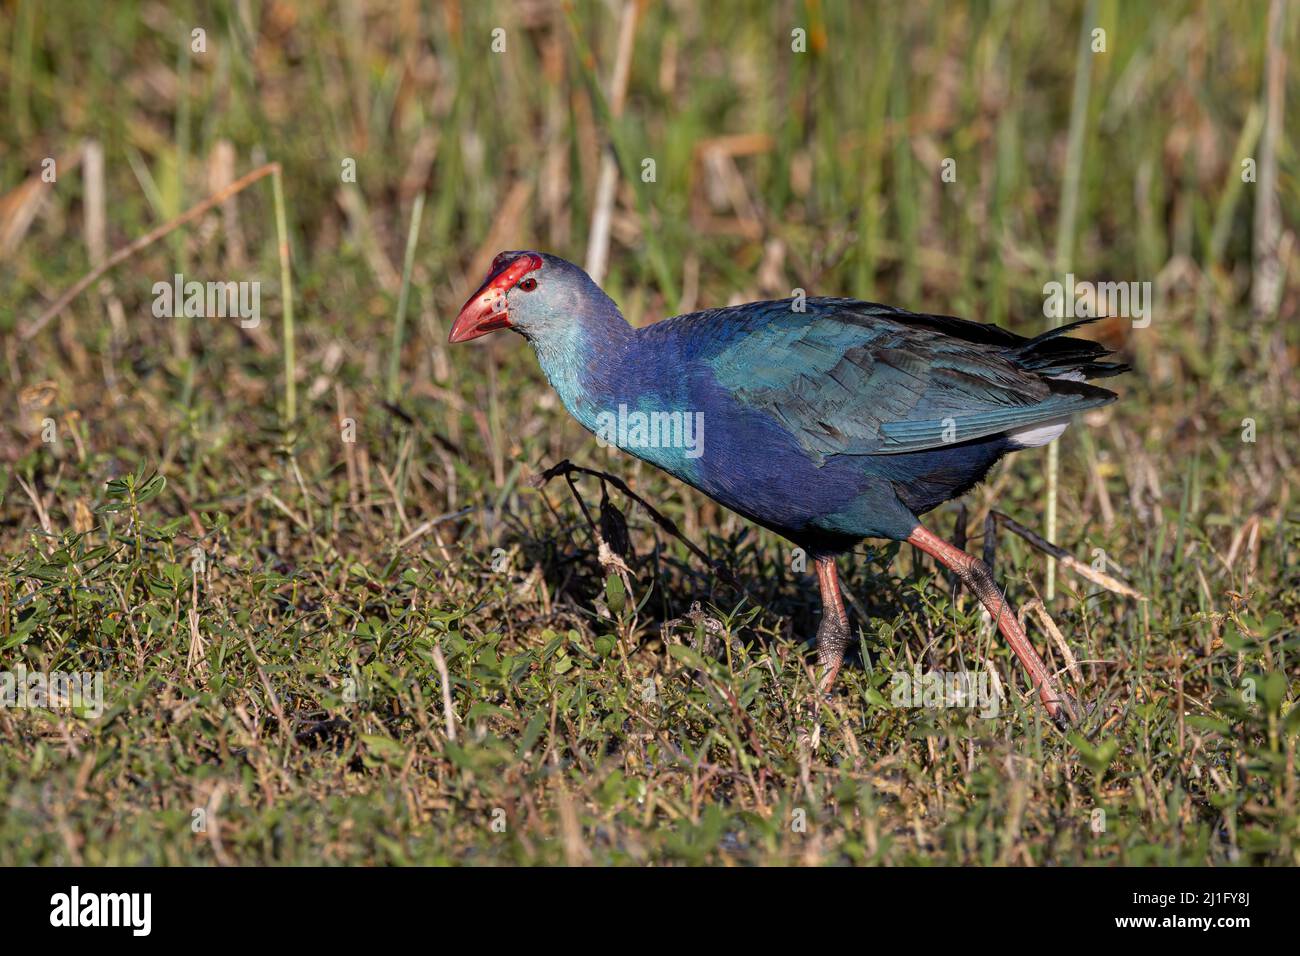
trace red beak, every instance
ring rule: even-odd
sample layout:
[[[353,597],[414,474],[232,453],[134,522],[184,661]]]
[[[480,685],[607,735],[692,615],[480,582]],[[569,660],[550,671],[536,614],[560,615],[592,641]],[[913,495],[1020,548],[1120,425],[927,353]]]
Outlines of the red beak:
[[[454,322],[449,337],[451,344],[468,341],[499,329],[510,327],[506,298],[506,293],[527,273],[542,267],[541,257],[531,253],[522,253],[517,255],[503,254],[498,256],[488,277],[475,293],[469,297]]]

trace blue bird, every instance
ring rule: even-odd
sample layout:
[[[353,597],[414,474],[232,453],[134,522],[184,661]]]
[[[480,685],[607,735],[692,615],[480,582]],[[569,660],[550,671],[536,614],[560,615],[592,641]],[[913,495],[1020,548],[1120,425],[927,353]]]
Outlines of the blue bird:
[[[969,490],[1008,452],[1047,444],[1061,434],[1075,413],[1109,404],[1117,394],[1084,381],[1128,371],[1098,343],[1066,336],[1077,322],[1030,339],[991,325],[845,298],[784,299],[695,312],[636,329],[582,269],[554,255],[512,250],[496,256],[487,279],[465,304],[451,328],[450,342],[464,342],[498,329],[512,328],[531,343],[544,373],[572,416],[591,432],[675,476],[744,517],[789,539],[815,559],[823,608],[817,643],[821,690],[832,689],[851,635],[837,580],[836,558],[865,537],[907,541],[954,571],[983,603],[1025,668],[1049,714],[1063,723],[1077,716],[1004,600],[987,565],[924,528],[918,517]]]

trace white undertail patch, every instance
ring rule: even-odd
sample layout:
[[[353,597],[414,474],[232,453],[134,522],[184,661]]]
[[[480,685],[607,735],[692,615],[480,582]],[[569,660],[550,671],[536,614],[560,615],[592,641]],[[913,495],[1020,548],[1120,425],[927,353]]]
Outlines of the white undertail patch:
[[[1007,432],[1006,436],[1017,444],[1019,448],[1037,447],[1045,445],[1059,437],[1068,426],[1070,421],[1069,417],[1065,417],[1042,422],[1030,426]]]

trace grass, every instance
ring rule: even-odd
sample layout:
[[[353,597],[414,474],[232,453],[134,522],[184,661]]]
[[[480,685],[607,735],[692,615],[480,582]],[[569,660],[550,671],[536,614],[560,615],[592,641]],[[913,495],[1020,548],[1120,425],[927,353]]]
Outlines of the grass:
[[[67,4],[58,12],[21,0],[0,19],[0,65],[8,116],[0,128],[0,243],[46,157],[60,157],[58,178],[0,269],[0,670],[104,672],[104,714],[0,707],[0,863],[465,863],[1300,864],[1297,770],[1300,614],[1294,437],[1300,429],[1300,302],[1292,263],[1273,314],[1251,311],[1254,184],[1240,182],[1240,148],[1253,149],[1262,123],[1266,22],[1220,5],[1095,3],[1108,48],[1091,62],[1069,269],[1080,278],[1151,281],[1159,297],[1150,327],[1107,318],[1094,331],[1134,365],[1119,403],[1078,423],[1061,441],[1057,542],[1086,562],[1101,554],[1150,600],[1122,601],[1059,568],[1051,610],[1081,663],[1093,714],[1071,735],[1051,727],[971,598],[910,552],[868,541],[842,571],[857,601],[858,653],[829,704],[811,694],[807,641],[818,626],[814,581],[785,543],[593,439],[566,417],[523,344],[503,336],[448,350],[448,321],[499,249],[537,247],[581,261],[603,143],[617,144],[621,172],[606,288],[637,324],[696,307],[791,294],[850,294],[1042,332],[1042,284],[1052,281],[1083,4],[861,5],[648,5],[639,19],[626,103],[616,119],[603,101],[619,19],[607,4],[501,5]],[[84,223],[98,187],[107,198],[107,249],[118,249],[216,190],[223,143],[234,151],[236,177],[268,160],[283,163],[283,198],[264,181],[116,268],[29,340],[18,332],[93,265]],[[730,587],[614,490],[576,478],[587,508],[629,528],[631,592],[601,569],[585,518],[560,478],[538,490],[526,478],[565,458],[618,474],[745,584]],[[190,279],[262,282],[263,322],[155,319],[152,286],[180,270]],[[893,674],[919,667],[997,672],[1008,693],[1001,715],[891,704]],[[1047,455],[1024,451],[965,499],[972,551],[990,507],[1040,526]],[[1045,588],[1045,559],[1008,537],[997,542],[997,573],[1018,605]],[[1292,240],[1300,202],[1295,146],[1282,124],[1277,194]],[[87,137],[104,145],[106,182],[83,181],[72,158]],[[1033,623],[1029,635],[1054,668],[1064,661]],[[206,29],[206,53],[186,54],[194,27]],[[401,388],[386,400],[394,341]],[[929,519],[952,535],[956,505]],[[790,51],[793,28],[807,30],[807,54]],[[505,53],[489,50],[496,26],[507,28]]]

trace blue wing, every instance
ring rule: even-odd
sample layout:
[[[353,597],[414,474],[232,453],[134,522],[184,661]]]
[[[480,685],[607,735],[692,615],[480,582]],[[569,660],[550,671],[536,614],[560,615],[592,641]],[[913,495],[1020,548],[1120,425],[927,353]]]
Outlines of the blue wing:
[[[797,312],[794,300],[759,303],[684,315],[646,330],[710,368],[718,383],[740,402],[771,415],[819,462],[833,455],[889,455],[934,449],[1041,424],[1114,401],[1115,393],[1083,383],[1082,378],[1119,374],[1126,366],[1100,361],[1108,351],[1098,343],[1064,337],[1074,324],[1031,339],[991,326],[950,317],[925,315],[852,299],[812,298]]]

